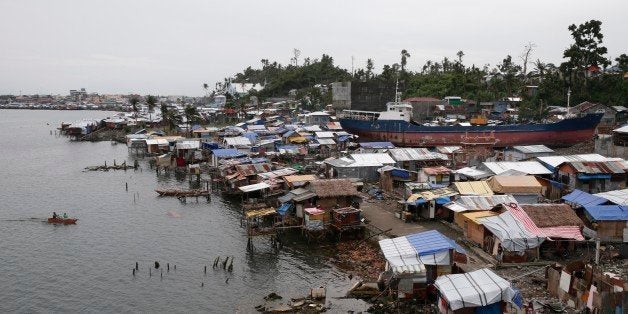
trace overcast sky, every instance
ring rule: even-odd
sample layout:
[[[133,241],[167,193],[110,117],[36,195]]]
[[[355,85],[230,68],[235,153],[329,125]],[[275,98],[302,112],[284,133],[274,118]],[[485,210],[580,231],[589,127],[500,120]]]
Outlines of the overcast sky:
[[[350,69],[353,55],[355,68],[364,67],[368,57],[373,58],[377,69],[383,65],[399,62],[399,51],[405,48],[410,52],[409,70],[417,71],[428,59],[441,60],[445,55],[453,59],[457,51],[464,50],[466,64],[497,64],[508,54],[519,56],[528,42],[537,44],[532,56],[548,62],[561,63],[562,52],[572,41],[566,26],[573,23],[579,24],[592,19],[601,19],[605,45],[613,59],[622,53],[628,53],[628,24],[625,16],[628,11],[628,0],[595,1],[555,0],[506,1],[502,0],[478,1],[417,0],[411,1],[303,1],[295,0],[273,1],[218,1],[90,0],[0,1],[0,94],[39,93],[67,94],[69,89],[86,88],[88,92],[157,94],[162,95],[203,95],[202,83],[212,85],[250,65],[259,67],[261,59],[265,58],[285,64],[289,62],[293,48],[301,49],[301,59],[308,56],[318,58],[324,53],[331,55],[337,64]]]

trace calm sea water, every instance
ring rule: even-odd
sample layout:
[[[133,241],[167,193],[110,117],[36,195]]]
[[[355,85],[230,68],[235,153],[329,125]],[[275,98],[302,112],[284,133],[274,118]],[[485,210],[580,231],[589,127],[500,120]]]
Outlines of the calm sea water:
[[[364,310],[368,307],[361,301],[336,299],[344,294],[350,282],[345,274],[328,263],[324,249],[314,249],[294,239],[279,250],[272,249],[267,241],[256,240],[254,252],[247,251],[245,231],[239,224],[240,218],[237,206],[215,195],[209,204],[205,201],[181,203],[174,198],[157,198],[154,188],[169,186],[187,186],[186,179],[163,175],[158,176],[148,168],[147,160],[140,160],[142,171],[83,172],[84,167],[124,161],[134,164],[123,144],[76,142],[50,134],[64,121],[70,122],[85,118],[104,118],[111,113],[92,111],[50,111],[0,110],[0,312],[210,312],[215,313],[254,312],[253,306],[262,303],[262,296],[274,291],[286,298],[306,295],[311,287],[326,286],[328,290],[328,303],[333,302],[333,311]],[[79,217],[77,226],[56,226],[43,222],[54,211]],[[211,269],[215,256],[234,256],[234,273]],[[162,263],[159,270],[152,269],[152,278],[148,269],[155,261]],[[140,263],[140,271],[133,278],[132,271],[136,261]],[[207,275],[202,272],[206,264],[208,268]],[[170,263],[170,271],[166,272],[166,263]]]

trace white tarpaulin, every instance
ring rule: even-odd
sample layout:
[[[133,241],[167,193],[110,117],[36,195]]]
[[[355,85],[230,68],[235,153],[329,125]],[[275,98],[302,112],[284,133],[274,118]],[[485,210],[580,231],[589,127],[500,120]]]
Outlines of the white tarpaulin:
[[[459,253],[466,254],[466,252],[456,243],[435,230],[432,230],[390,239],[386,239],[379,241],[380,247],[390,266],[394,267],[418,265],[451,265],[451,251],[454,250]]]
[[[540,237],[533,234],[526,230],[510,212],[505,212],[500,215],[477,219],[481,223],[501,241],[503,247],[508,251],[521,252],[527,249],[539,246],[545,239],[545,237]]]
[[[260,183],[244,186],[239,187],[239,190],[245,193],[261,190],[265,189],[270,188],[270,185],[264,182],[263,182],[261,183]]]
[[[447,302],[451,310],[457,310],[462,308],[477,307],[493,304],[501,301],[510,302],[515,293],[511,286],[510,282],[499,276],[489,269],[484,268],[469,273],[444,275],[437,278],[435,284],[441,295]]]

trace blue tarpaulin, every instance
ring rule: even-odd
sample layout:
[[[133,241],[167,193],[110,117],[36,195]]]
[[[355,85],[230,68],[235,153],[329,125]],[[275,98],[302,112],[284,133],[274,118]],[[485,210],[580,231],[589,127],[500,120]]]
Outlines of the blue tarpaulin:
[[[391,149],[396,147],[390,142],[361,142],[363,143],[359,143],[361,148],[381,149]]]
[[[257,139],[258,135],[257,133],[253,132],[248,132],[243,135],[243,136],[247,138],[252,142],[250,143],[255,143]]]
[[[578,174],[577,177],[581,180],[585,180],[604,179],[611,179],[611,174]]]
[[[401,178],[406,179],[407,179],[411,176],[410,175],[409,171],[402,169],[393,169],[391,172],[392,176]]]
[[[264,163],[268,162],[268,159],[263,157],[258,157],[256,158],[251,158],[251,163],[255,164],[260,163]]]
[[[292,207],[292,204],[290,203],[283,203],[276,211],[282,216],[286,214],[288,210]]]
[[[231,158],[245,156],[245,154],[241,152],[236,149],[215,149],[211,151],[213,155],[219,158]]]
[[[599,205],[595,206],[585,206],[585,210],[587,215],[594,220],[599,221],[624,221],[628,220],[628,206],[616,205]]]
[[[348,135],[343,135],[345,136],[339,136],[337,141],[340,142],[344,142],[350,139],[352,137]]]
[[[201,146],[203,149],[211,150],[215,150],[220,148],[219,144],[211,142],[203,142],[202,141]]]
[[[521,309],[523,308],[523,298],[521,293],[519,289],[518,289],[513,286],[514,295],[511,301]]]
[[[607,199],[576,189],[573,192],[562,197],[563,200],[582,206],[593,206],[602,204],[607,203]]]
[[[435,199],[436,204],[441,204],[439,205],[450,203],[451,201],[449,197],[439,197]]]
[[[427,231],[405,236],[410,243],[418,253],[421,256],[432,254],[447,250],[453,249],[462,254],[466,254],[465,250],[453,240],[447,237],[435,230]]]
[[[290,131],[289,131],[283,134],[283,137],[286,138],[287,138],[297,133],[293,130],[292,130]]]

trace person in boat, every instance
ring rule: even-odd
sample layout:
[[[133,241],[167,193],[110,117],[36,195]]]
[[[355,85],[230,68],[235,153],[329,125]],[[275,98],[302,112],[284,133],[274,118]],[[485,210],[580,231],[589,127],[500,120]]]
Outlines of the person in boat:
[[[69,218],[68,217],[67,213],[63,213],[63,218],[65,219]]]
[[[58,218],[58,214],[57,216],[56,212],[53,212],[52,218],[54,219]]]

